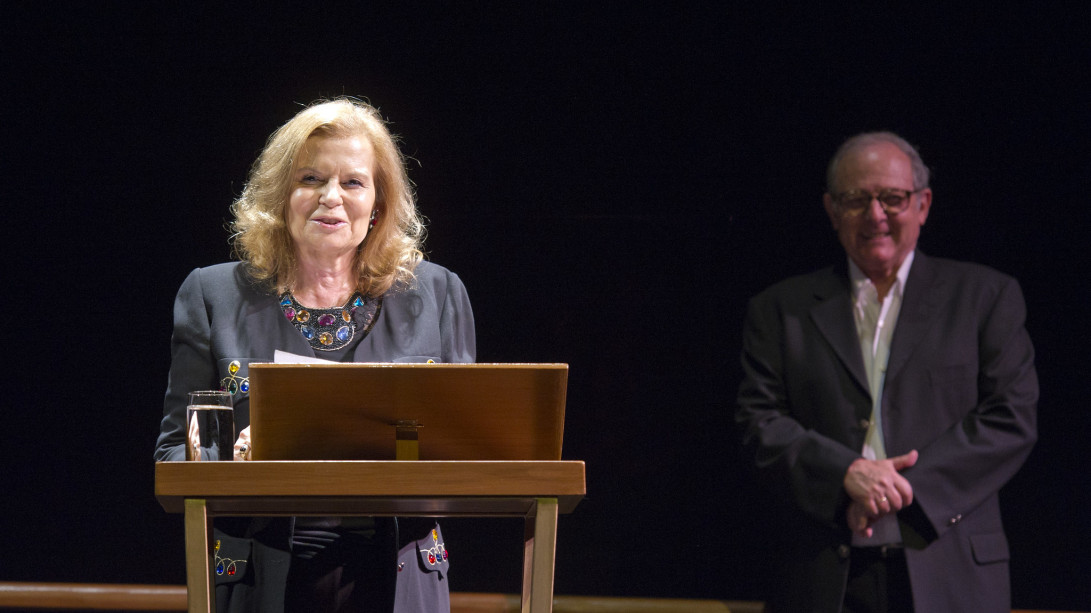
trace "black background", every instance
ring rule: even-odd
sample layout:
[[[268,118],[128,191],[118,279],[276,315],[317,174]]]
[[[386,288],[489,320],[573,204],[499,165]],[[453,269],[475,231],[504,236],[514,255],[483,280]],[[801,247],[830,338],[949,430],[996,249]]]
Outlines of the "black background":
[[[935,203],[920,245],[929,254],[979,261],[1016,276],[1024,285],[1041,381],[1040,442],[1024,469],[1003,491],[1016,607],[1087,608],[1091,598],[1084,562],[1091,545],[1085,440],[1091,422],[1086,407],[1088,197],[1091,192],[1091,92],[1087,36],[1091,5],[1076,2],[936,11],[880,9],[765,9],[708,3],[644,9],[461,3],[442,9],[379,4],[201,9],[194,5],[79,8],[45,4],[13,10],[3,21],[4,366],[0,580],[184,583],[181,517],[164,513],[153,497],[152,452],[167,374],[172,297],[188,270],[228,259],[227,210],[268,134],[314,98],[344,94],[363,96],[381,109],[401,138],[429,227],[428,256],[460,274],[474,302],[480,361],[570,363],[565,458],[587,461],[588,496],[558,528],[557,594],[761,599],[766,592],[766,499],[744,474],[730,428],[745,298],[786,275],[809,271],[843,256],[820,206],[825,162],[842,139],[865,129],[892,129],[917,144],[934,173]],[[519,591],[521,526],[519,520],[445,521],[455,591]]]

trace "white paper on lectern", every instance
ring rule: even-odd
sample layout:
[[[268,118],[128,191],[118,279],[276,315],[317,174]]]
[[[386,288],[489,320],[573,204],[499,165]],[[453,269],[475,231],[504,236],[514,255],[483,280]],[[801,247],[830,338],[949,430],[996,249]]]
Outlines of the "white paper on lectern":
[[[339,362],[331,361],[309,356],[299,355],[280,350],[275,350],[274,355],[274,363],[281,364],[334,364]]]

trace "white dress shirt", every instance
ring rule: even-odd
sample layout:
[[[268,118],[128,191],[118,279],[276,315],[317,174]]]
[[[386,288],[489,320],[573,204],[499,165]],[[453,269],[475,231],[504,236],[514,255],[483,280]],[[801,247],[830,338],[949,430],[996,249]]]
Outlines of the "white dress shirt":
[[[850,258],[849,266],[854,302],[854,317],[872,398],[872,411],[862,452],[863,457],[870,460],[879,460],[887,458],[883,436],[881,401],[891,342],[902,303],[905,284],[914,258],[914,252],[910,252],[898,270],[895,280],[884,299],[879,301],[877,288]],[[874,524],[871,539],[853,535],[853,546],[872,546],[902,542],[895,513],[884,517]]]

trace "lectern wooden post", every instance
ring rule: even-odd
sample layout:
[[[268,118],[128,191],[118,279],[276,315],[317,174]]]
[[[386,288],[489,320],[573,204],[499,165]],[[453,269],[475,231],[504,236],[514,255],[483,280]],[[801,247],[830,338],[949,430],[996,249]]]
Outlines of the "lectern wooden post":
[[[156,464],[156,496],[168,512],[184,512],[189,612],[211,612],[214,608],[211,542],[211,519],[218,515],[255,516],[286,515],[348,516],[359,515],[525,517],[525,529],[522,612],[545,613],[551,612],[557,519],[559,513],[570,513],[585,493],[585,463],[578,461],[260,461],[252,462],[161,462]]]

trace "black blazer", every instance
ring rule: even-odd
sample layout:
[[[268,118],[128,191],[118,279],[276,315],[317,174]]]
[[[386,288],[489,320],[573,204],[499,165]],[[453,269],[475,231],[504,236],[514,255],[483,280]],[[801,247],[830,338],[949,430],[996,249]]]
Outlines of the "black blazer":
[[[174,329],[171,345],[171,361],[162,426],[155,453],[155,460],[184,460],[184,422],[188,391],[221,388],[226,382],[247,380],[249,362],[272,362],[277,349],[304,356],[322,357],[286,319],[274,294],[254,284],[237,262],[194,270],[181,285],[174,307]],[[415,270],[416,280],[410,288],[394,288],[385,294],[375,322],[367,336],[358,344],[352,360],[356,362],[399,362],[403,361],[474,362],[476,355],[474,320],[467,293],[458,276],[438,265],[422,261]],[[249,425],[248,391],[240,387],[234,396],[236,429]],[[238,372],[231,373],[231,362],[238,362]]]
[[[1008,548],[1000,517],[997,492],[1023,464],[1035,441],[1038,388],[1032,344],[1024,328],[1025,303],[1017,281],[983,266],[928,257],[917,251],[905,288],[902,306],[892,342],[881,405],[884,441],[890,457],[916,449],[921,453],[917,465],[902,472],[914,489],[914,504],[899,513],[915,606],[918,611],[1010,611]],[[850,535],[843,517],[849,501],[842,485],[847,466],[860,457],[872,404],[853,316],[847,263],[776,284],[751,300],[744,329],[743,370],[736,414],[743,446],[759,477],[790,510],[776,530],[790,535],[782,568],[787,578],[772,600],[784,610],[839,611],[847,575]]]
[[[188,391],[233,388],[236,433],[249,424],[248,366],[252,362],[272,362],[277,349],[300,355],[322,357],[285,318],[275,294],[253,283],[239,263],[227,263],[194,270],[182,284],[175,302],[170,371],[164,405],[164,414],[154,456],[156,460],[185,460],[185,415]],[[422,261],[415,270],[416,280],[408,287],[396,287],[385,294],[371,330],[354,351],[353,362],[421,362],[432,359],[438,362],[474,362],[476,354],[474,319],[465,287],[455,274],[438,265]],[[287,518],[218,518],[216,538],[221,544],[217,557],[237,562],[234,575],[217,576],[217,611],[281,611],[290,559],[291,520]],[[391,584],[396,570],[394,562],[397,548],[391,539]],[[362,308],[356,316],[366,315]]]

